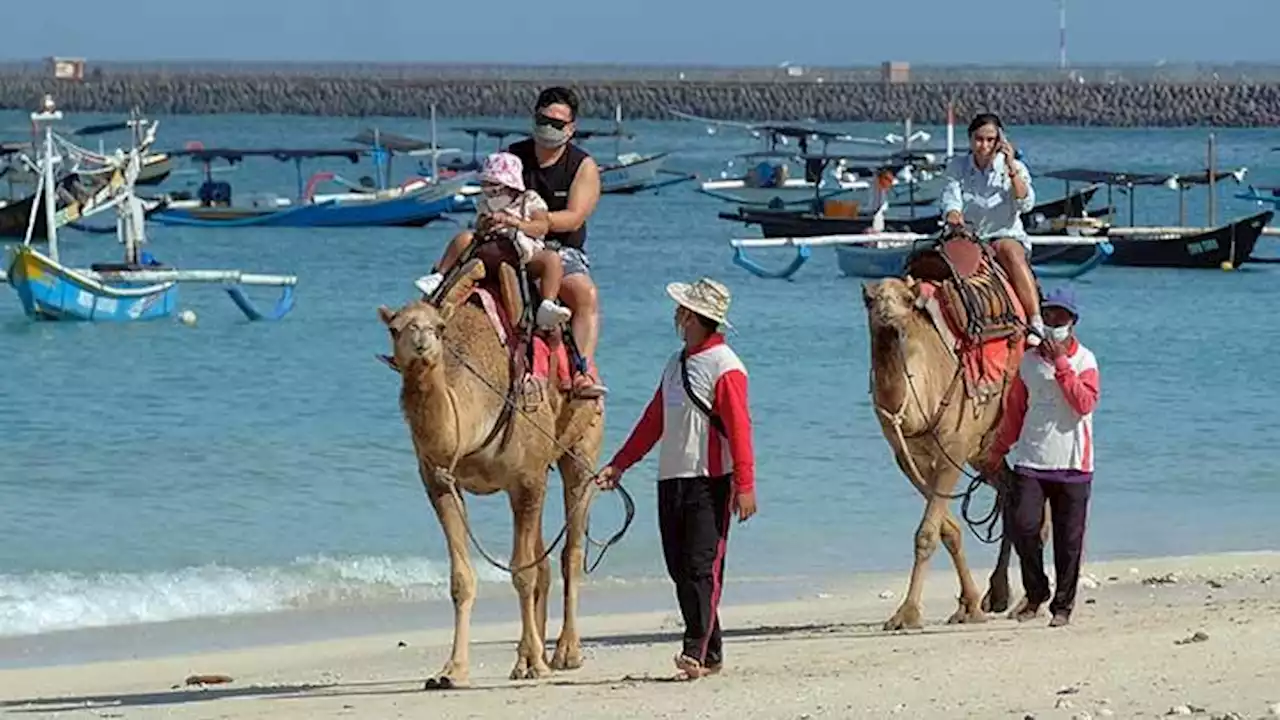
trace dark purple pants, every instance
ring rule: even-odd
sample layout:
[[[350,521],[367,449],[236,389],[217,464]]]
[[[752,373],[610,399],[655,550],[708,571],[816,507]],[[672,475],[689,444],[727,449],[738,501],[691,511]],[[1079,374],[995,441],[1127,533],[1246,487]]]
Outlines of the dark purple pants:
[[[1044,547],[1040,535],[1046,498],[1050,507],[1055,575],[1055,587],[1049,609],[1054,614],[1061,612],[1070,614],[1073,609],[1079,577],[1092,480],[1063,481],[1038,479],[1019,473],[1012,497],[1012,512],[1007,516],[1009,523],[1007,528],[1020,561],[1022,581],[1028,602],[1035,607],[1051,599],[1049,582],[1044,570]]]

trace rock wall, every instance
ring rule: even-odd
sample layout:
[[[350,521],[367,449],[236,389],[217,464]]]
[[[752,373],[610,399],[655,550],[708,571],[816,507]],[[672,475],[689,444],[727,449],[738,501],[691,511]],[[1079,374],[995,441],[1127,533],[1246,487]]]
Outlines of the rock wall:
[[[822,122],[901,122],[906,116],[923,123],[944,123],[947,101],[954,100],[958,119],[980,111],[997,112],[1007,123],[1088,126],[1266,126],[1280,124],[1280,83],[914,83],[890,85],[877,82],[759,82],[648,80],[640,81],[592,81],[575,85],[582,99],[582,116],[610,119],[615,103],[622,103],[625,118],[670,118],[666,108],[717,118],[748,120],[814,120]],[[53,93],[61,108],[78,112],[123,112],[136,105],[149,114],[259,113],[340,116],[427,116],[434,102],[440,117],[479,116],[518,116],[528,113],[541,84],[525,81],[436,79],[393,79],[283,75],[141,74],[95,74],[81,84],[28,74],[0,74],[0,109],[31,109],[46,92]]]

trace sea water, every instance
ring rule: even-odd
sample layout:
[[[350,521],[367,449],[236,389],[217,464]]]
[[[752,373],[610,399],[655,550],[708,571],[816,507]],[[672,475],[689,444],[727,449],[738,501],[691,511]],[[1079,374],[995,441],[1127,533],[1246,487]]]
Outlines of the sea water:
[[[248,323],[216,286],[183,286],[180,306],[197,312],[197,324],[77,325],[30,322],[12,291],[0,314],[0,636],[176,619],[448,598],[448,566],[441,529],[424,494],[398,403],[399,378],[373,357],[390,346],[375,308],[411,300],[415,276],[426,271],[459,225],[444,220],[424,229],[192,229],[151,226],[149,252],[173,266],[298,274],[298,307],[283,322]],[[599,363],[610,390],[603,461],[617,449],[653,392],[664,360],[677,346],[665,283],[710,275],[733,291],[731,342],[749,368],[760,515],[731,531],[728,573],[735,578],[832,578],[909,567],[922,501],[894,464],[870,403],[868,335],[858,280],[839,275],[831,249],[819,250],[792,282],[756,279],[731,263],[727,240],[759,232],[715,217],[735,207],[702,195],[687,183],[655,194],[604,197],[589,222],[589,252],[603,310]],[[1275,450],[1278,350],[1273,315],[1280,275],[1269,267],[1248,266],[1236,272],[1103,268],[1077,282],[1082,308],[1079,336],[1100,359],[1102,396],[1095,418],[1097,473],[1086,549],[1091,558],[1275,548],[1280,469]],[[1132,130],[1027,127],[1008,130],[1035,172],[1068,167],[1142,171],[1203,171],[1208,129]],[[162,117],[159,146],[169,148],[197,139],[207,147],[336,147],[364,126],[428,137],[426,121],[251,117]],[[687,122],[637,122],[638,141],[624,149],[672,152],[668,167],[714,177],[732,155],[759,147],[746,133]],[[654,508],[655,462],[651,456],[624,477],[639,506],[634,527],[587,582],[597,586],[663,579]],[[1278,132],[1218,130],[1218,168],[1248,167],[1250,182],[1276,184]],[[223,174],[237,192],[297,192],[293,167],[270,159],[252,159]],[[512,522],[503,496],[470,500],[475,529],[492,553],[507,558]],[[73,264],[113,259],[121,252],[112,237],[65,231],[61,250]],[[1162,187],[1139,188],[1137,223],[1178,224],[1177,194]],[[606,538],[623,520],[619,499],[603,494],[592,507],[592,535]],[[1218,222],[1255,211],[1229,180],[1219,191]],[[543,534],[551,539],[562,522],[558,477],[553,475]],[[354,181],[373,169],[336,160],[312,164]],[[441,122],[440,144],[470,150],[470,138],[448,128],[474,119]],[[1204,190],[1187,195],[1189,223],[1206,222]],[[509,581],[471,552],[484,588]],[[0,128],[16,138],[27,131],[25,115],[5,113]],[[172,175],[163,188],[195,190],[200,173]],[[991,561],[994,549],[968,540],[969,555],[978,567]],[[1061,182],[1036,183],[1041,200],[1062,196]],[[762,263],[786,264],[788,250],[756,251]],[[890,125],[847,126],[861,136],[882,136]],[[613,151],[611,140],[587,145],[602,158]],[[411,171],[413,160],[397,158],[397,180]],[[1127,222],[1127,195],[1113,199]],[[85,115],[71,118],[84,125],[107,118]]]

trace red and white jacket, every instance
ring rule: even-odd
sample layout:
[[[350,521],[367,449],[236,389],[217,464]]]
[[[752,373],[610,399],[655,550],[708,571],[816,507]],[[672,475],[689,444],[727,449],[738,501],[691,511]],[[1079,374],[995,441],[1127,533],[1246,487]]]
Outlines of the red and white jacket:
[[[609,463],[620,475],[641,459],[660,441],[659,480],[694,477],[715,477],[733,474],[736,493],[746,493],[754,491],[754,464],[751,421],[747,401],[747,375],[744,365],[720,334],[714,334],[691,350],[686,360],[691,388],[723,423],[728,438],[721,436],[706,416],[689,398],[682,381],[680,363],[681,352],[677,351],[668,362],[657,390],[623,446]]]
[[[1035,351],[1028,351],[1023,358],[1016,378],[1005,399],[1002,420],[989,458],[996,462],[1012,450],[1008,465],[1035,471],[1072,471],[1091,474],[1093,470],[1093,432],[1092,415],[1099,398],[1099,371],[1095,355],[1072,337],[1064,353],[1051,364]]]

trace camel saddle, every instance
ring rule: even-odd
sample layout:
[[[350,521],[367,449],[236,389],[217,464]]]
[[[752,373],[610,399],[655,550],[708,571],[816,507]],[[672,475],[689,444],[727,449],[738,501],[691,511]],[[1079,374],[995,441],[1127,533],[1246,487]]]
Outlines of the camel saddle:
[[[933,293],[922,294],[922,301],[927,304],[929,294],[936,297],[936,305],[929,309],[941,331],[950,330],[967,344],[982,344],[992,340],[1007,338],[1019,334],[1023,321],[1011,285],[1003,269],[996,260],[990,246],[964,228],[946,230],[940,238],[914,250],[905,263],[904,274],[933,286]]]

